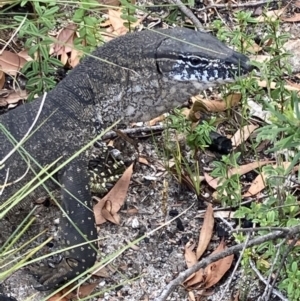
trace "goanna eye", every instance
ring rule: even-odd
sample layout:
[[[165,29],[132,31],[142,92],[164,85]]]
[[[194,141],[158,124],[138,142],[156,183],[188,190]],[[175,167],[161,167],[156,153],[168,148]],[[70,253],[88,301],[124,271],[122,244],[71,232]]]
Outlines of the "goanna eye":
[[[190,65],[196,67],[200,65],[202,61],[200,60],[202,59],[196,56],[191,56],[190,58],[189,56],[189,61]]]

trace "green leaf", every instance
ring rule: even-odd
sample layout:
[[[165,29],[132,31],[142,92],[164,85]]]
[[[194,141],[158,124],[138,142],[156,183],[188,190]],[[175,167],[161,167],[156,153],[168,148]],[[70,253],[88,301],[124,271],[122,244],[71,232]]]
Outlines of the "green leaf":
[[[53,57],[50,57],[48,60],[48,62],[58,67],[63,67],[63,63],[59,60]]]
[[[98,20],[94,17],[87,16],[83,18],[84,22],[87,26],[93,27],[98,24]]]
[[[58,6],[54,6],[50,8],[48,8],[46,9],[43,15],[45,17],[49,16],[52,17],[59,9],[59,7]]]
[[[81,9],[77,9],[74,14],[73,19],[74,22],[80,23],[83,19],[84,15],[85,17],[86,11],[87,10]]]
[[[42,57],[46,60],[48,60],[49,56],[49,47],[43,45],[39,45],[39,50],[41,53]]]
[[[39,35],[39,31],[37,27],[36,27],[34,23],[29,23],[29,30],[30,30],[32,34],[34,34],[38,36]]]

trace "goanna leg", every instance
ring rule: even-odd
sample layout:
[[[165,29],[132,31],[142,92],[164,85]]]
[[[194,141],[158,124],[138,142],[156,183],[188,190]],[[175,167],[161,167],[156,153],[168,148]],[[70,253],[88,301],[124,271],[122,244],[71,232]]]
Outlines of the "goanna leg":
[[[95,224],[95,220],[92,208],[92,201],[88,184],[87,165],[85,160],[75,159],[62,170],[59,175],[59,180],[62,186],[61,192],[62,196],[62,206],[67,216],[64,215],[61,222],[61,230],[64,241],[64,247],[74,246],[71,250],[62,252],[63,257],[61,261],[53,267],[48,266],[42,269],[37,273],[34,273],[41,285],[35,288],[38,290],[49,290],[57,287],[63,283],[68,281],[74,278],[94,265],[96,258],[96,243],[91,243],[80,246],[76,245],[97,239],[97,234]]]

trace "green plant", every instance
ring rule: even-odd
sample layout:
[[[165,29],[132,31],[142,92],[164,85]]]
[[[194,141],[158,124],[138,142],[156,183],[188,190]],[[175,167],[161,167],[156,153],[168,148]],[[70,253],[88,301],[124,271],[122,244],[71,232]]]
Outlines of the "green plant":
[[[49,53],[50,45],[53,44],[53,39],[48,36],[48,32],[53,29],[55,22],[55,15],[59,8],[56,1],[48,0],[50,1],[38,2],[32,2],[34,13],[33,19],[21,16],[15,16],[14,19],[22,24],[23,21],[24,23],[20,29],[19,36],[25,39],[25,46],[28,50],[28,53],[34,60],[27,62],[22,71],[28,79],[26,87],[30,92],[28,99],[33,99],[35,94],[50,90],[57,84],[54,79],[54,75],[56,68],[62,65],[60,61],[50,56]],[[20,4],[24,5],[29,1],[24,1]]]
[[[285,86],[284,77],[291,74],[291,67],[288,62],[289,53],[286,53],[283,46],[290,36],[280,28],[280,21],[269,18],[267,15],[263,15],[265,22],[259,24],[246,12],[240,12],[234,15],[238,25],[229,31],[220,20],[214,21],[212,26],[220,39],[226,41],[230,40],[238,49],[244,50],[254,44],[254,31],[249,32],[249,25],[263,27],[260,43],[262,49],[270,55],[270,60],[254,64],[259,68],[261,77],[267,84],[265,89],[259,86],[251,79],[247,78],[234,84],[234,89],[243,89],[242,95],[252,96],[255,101],[262,104],[264,109],[272,116],[268,119],[273,123],[263,126],[257,130],[256,142],[252,146],[254,157],[258,145],[267,139],[273,145],[264,152],[271,154],[276,158],[277,166],[266,166],[262,168],[265,181],[265,198],[253,202],[248,206],[240,206],[241,198],[241,190],[238,176],[228,177],[228,169],[235,166],[238,157],[233,156],[223,157],[221,162],[215,162],[215,170],[210,175],[223,178],[217,190],[222,196],[222,205],[239,205],[235,212],[235,217],[250,220],[258,227],[289,227],[300,223],[299,216],[299,202],[293,190],[287,183],[287,178],[295,166],[299,164],[300,159],[299,150],[300,137],[299,126],[300,115],[299,104],[299,96],[294,92],[288,91]],[[245,251],[241,263],[243,267],[251,277],[256,277],[250,266],[250,258],[255,264],[266,280],[272,272],[279,271],[277,281],[279,289],[292,301],[299,300],[300,292],[297,285],[300,280],[298,259],[299,253],[299,247],[289,248],[289,245],[280,241],[266,242]],[[248,120],[247,101],[243,101],[244,107],[242,111],[243,120]],[[243,233],[235,234],[236,241],[245,241],[246,237]],[[264,228],[254,234],[260,236],[270,232]],[[289,168],[283,168],[288,164],[282,165],[283,161],[290,162]],[[284,269],[280,262],[284,262]]]
[[[201,181],[199,176],[200,172],[198,162],[193,158],[192,153],[196,154],[197,150],[206,148],[211,143],[210,132],[216,129],[212,126],[215,122],[214,117],[209,121],[204,121],[195,127],[192,122],[187,119],[178,109],[174,109],[174,115],[168,116],[167,124],[169,129],[175,129],[175,136],[171,137],[169,130],[165,132],[164,140],[166,145],[165,148],[166,152],[163,157],[167,158],[172,157],[173,159],[171,163],[175,165],[171,168],[173,170],[172,174],[174,174],[180,184],[181,183],[187,180],[198,196],[200,193],[200,185]],[[184,152],[184,154],[180,144],[187,144],[192,151],[188,154]],[[166,161],[166,165],[170,170],[168,161]]]
[[[197,150],[200,148],[203,149],[207,147],[211,143],[210,132],[215,131],[215,127],[213,126],[215,123],[215,118],[211,118],[209,121],[205,121],[205,120],[195,127],[179,110],[174,110],[175,114],[168,116],[169,122],[170,120],[169,126],[175,129],[179,132],[185,134],[187,143],[192,149]]]
[[[233,175],[229,175],[228,172],[230,168],[236,168],[238,165],[238,161],[241,153],[237,153],[231,155],[223,156],[220,162],[215,160],[213,163],[215,167],[211,174],[211,176],[221,179],[220,180],[217,188],[218,198],[221,202],[223,206],[239,206],[242,198],[241,193],[241,186],[238,174]]]
[[[223,21],[218,19],[212,22],[211,28],[217,32],[217,36],[220,40],[225,41],[229,40],[232,45],[236,46],[239,51],[244,52],[248,47],[254,44],[255,31],[250,32],[248,28],[250,24],[257,24],[257,20],[251,16],[251,12],[243,11],[239,11],[233,14],[237,24],[234,29],[230,30],[224,25]]]
[[[267,125],[257,130],[257,143],[267,139],[273,143],[273,147],[268,150],[268,152],[272,152],[285,151],[286,157],[285,159],[291,160],[291,163],[285,174],[287,174],[292,170],[295,165],[299,163],[300,155],[299,151],[300,139],[300,100],[298,95],[294,92],[286,92],[285,95],[290,97],[282,104],[284,105],[283,109],[277,107],[272,104],[265,104],[269,111],[272,115],[272,125]]]
[[[299,247],[294,250],[294,252],[299,256],[293,256],[293,258],[288,258],[287,262],[285,266],[286,278],[279,284],[279,288],[284,290],[288,293],[289,300],[299,300],[300,298],[300,290],[299,286],[300,276],[299,261],[298,259],[300,255],[300,249]]]
[[[126,21],[124,24],[129,30],[130,31],[132,31],[131,24],[137,21],[137,19],[134,15],[136,11],[136,6],[132,5],[130,0],[120,0],[120,2],[122,6],[122,13],[121,18]]]
[[[74,23],[78,25],[78,32],[79,36],[75,38],[74,43],[77,49],[81,50],[85,53],[89,53],[95,49],[99,44],[102,39],[101,33],[99,25],[103,19],[97,15],[92,15],[92,11],[99,8],[99,2],[95,0],[80,0],[79,4],[79,8],[75,10],[72,19]]]

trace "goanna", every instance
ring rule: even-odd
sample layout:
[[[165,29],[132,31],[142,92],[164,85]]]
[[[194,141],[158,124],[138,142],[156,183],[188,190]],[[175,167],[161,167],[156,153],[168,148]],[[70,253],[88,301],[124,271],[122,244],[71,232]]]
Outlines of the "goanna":
[[[100,125],[104,129],[120,118],[124,121],[145,121],[181,104],[200,91],[206,88],[232,81],[238,76],[248,73],[252,68],[247,57],[232,50],[209,34],[181,28],[132,33],[115,39],[96,50],[91,56],[86,56],[78,66],[47,95],[44,101],[41,96],[33,102],[21,106],[1,116],[0,123],[10,133],[10,137],[0,131],[0,160],[5,160],[0,171],[0,206],[34,178],[40,172],[42,167],[47,166],[59,158],[59,165],[72,156],[93,138],[95,125]],[[73,247],[68,251],[64,251],[60,262],[45,268],[38,273],[39,290],[49,290],[73,278],[94,265],[97,253],[95,243],[83,244],[87,241],[96,240],[97,236],[88,182],[87,168],[88,159],[84,152],[54,174],[54,180],[49,180],[32,191],[18,206],[23,206],[47,194],[45,186],[51,191],[60,189],[62,205],[65,214],[60,225],[65,244],[63,247]],[[16,151],[12,152],[15,143],[21,141],[32,125],[34,125],[24,142]],[[37,182],[31,182],[32,188]]]

